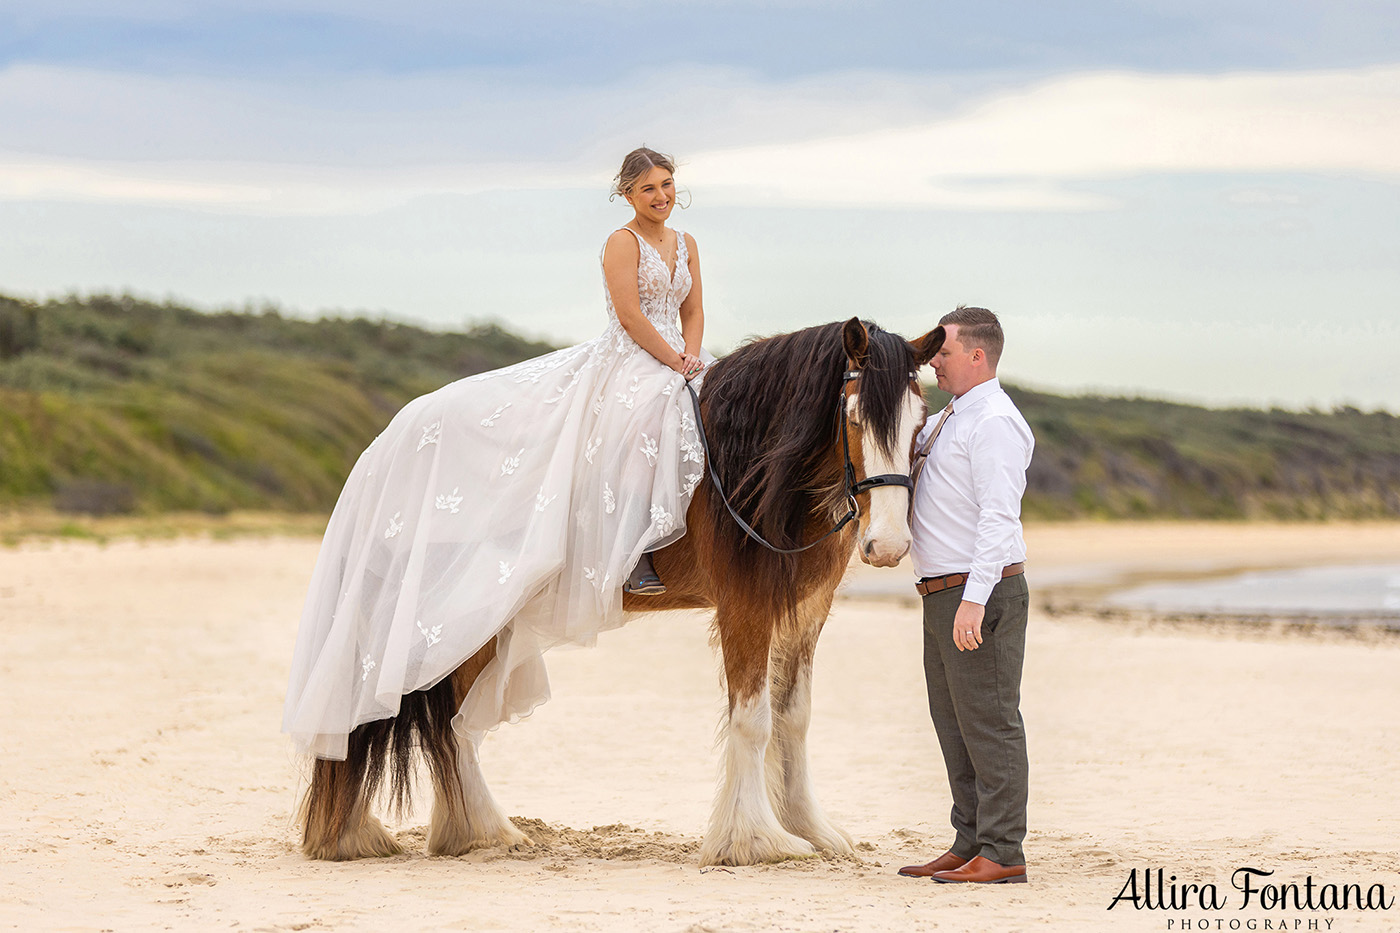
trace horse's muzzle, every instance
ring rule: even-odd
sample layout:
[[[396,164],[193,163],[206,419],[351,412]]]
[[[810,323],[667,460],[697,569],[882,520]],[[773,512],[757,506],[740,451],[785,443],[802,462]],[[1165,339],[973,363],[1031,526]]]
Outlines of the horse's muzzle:
[[[911,542],[908,534],[901,536],[865,537],[859,548],[861,558],[865,563],[879,567],[895,567],[909,551]]]

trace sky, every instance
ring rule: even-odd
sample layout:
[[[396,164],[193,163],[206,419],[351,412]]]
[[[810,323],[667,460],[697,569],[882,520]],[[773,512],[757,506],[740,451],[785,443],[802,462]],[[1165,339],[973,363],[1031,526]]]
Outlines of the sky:
[[[506,3],[345,0],[53,0],[0,3],[0,293],[30,297],[118,290],[210,308],[276,305],[293,314],[368,313],[453,329],[486,319],[559,344],[590,338],[605,327],[598,248],[631,211],[606,193],[623,153],[640,144],[676,154],[689,205],[671,220],[699,241],[709,348],[720,353],[745,339],[857,315],[914,337],[959,303],[993,308],[1008,331],[1003,378],[1037,388],[1248,406],[1400,408],[1400,12],[1391,0],[985,0],[975,3],[814,0],[518,0]]]

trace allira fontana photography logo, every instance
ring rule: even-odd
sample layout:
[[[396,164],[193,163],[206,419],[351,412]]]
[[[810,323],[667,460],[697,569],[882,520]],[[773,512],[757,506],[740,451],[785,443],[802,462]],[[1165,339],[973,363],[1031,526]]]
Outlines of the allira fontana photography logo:
[[[1383,881],[1317,880],[1310,874],[1300,881],[1275,878],[1274,871],[1244,865],[1230,873],[1228,885],[1180,879],[1163,868],[1132,869],[1107,909],[1132,909],[1170,912],[1165,930],[1253,930],[1280,931],[1333,929],[1335,918],[1318,915],[1360,911],[1389,911],[1396,903]],[[1250,910],[1254,915],[1247,917],[1223,915]]]

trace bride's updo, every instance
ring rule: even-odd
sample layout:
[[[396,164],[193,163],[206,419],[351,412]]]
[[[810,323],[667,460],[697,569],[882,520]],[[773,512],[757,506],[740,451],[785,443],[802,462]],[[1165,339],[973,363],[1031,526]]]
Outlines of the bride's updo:
[[[673,157],[642,147],[632,151],[625,156],[620,169],[613,181],[610,198],[627,195],[641,178],[654,167],[660,167],[674,175],[675,167]]]

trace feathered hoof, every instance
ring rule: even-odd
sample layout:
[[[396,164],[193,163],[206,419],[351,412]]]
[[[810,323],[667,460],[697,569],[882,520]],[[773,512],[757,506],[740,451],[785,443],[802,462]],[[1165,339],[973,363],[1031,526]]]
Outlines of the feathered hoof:
[[[336,840],[306,838],[301,849],[308,858],[322,860],[341,861],[365,858],[394,856],[402,853],[403,849],[377,818],[368,815],[356,828],[347,830]]]
[[[829,851],[837,856],[855,856],[854,841],[847,832],[831,824],[798,831],[798,835],[807,840],[818,852]]]
[[[700,854],[700,865],[705,866],[716,865],[739,866],[815,857],[818,851],[807,841],[780,829],[776,830],[757,830],[750,833],[723,835],[714,833],[708,834],[702,843]]]
[[[430,829],[427,845],[429,854],[434,856],[453,857],[463,855],[475,850],[489,848],[513,848],[534,846],[533,841],[508,820],[488,831],[472,831],[463,827],[443,824],[434,819]]]

